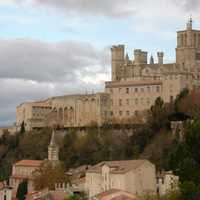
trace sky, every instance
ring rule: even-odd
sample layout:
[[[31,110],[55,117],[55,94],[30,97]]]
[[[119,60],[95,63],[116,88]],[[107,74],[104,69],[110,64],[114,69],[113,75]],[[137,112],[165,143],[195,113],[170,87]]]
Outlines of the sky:
[[[133,49],[140,48],[147,51],[156,58],[156,51],[165,51],[165,62],[174,62],[175,58],[176,36],[176,31],[184,29],[189,16],[193,15],[194,25],[196,29],[200,28],[200,0],[95,0],[0,0],[0,126],[12,125],[15,121],[16,106],[23,102],[28,101],[41,100],[48,97],[60,95],[96,92],[104,90],[104,82],[110,80],[111,65],[110,64],[110,49],[112,45],[122,44],[126,44],[126,51],[133,60]]]

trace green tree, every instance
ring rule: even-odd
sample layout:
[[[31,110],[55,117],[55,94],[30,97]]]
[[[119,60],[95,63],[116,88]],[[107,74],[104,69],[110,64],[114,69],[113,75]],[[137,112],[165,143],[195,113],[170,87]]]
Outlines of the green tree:
[[[28,185],[27,180],[25,180],[19,184],[17,191],[17,195],[15,196],[19,199],[17,200],[25,200],[26,199],[26,195],[28,191]]]
[[[20,132],[22,135],[25,133],[25,125],[24,120],[21,125]]]
[[[149,115],[148,122],[150,126],[154,131],[158,131],[162,128],[166,128],[169,124],[168,117],[170,110],[168,110],[168,109],[164,103],[164,101],[160,98],[162,97],[158,97],[155,102],[155,103],[151,108],[149,112]]]

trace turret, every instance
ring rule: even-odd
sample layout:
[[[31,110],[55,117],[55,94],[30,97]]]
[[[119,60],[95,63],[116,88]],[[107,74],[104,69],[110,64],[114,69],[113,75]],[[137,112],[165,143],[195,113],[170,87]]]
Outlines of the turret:
[[[124,45],[119,45],[117,46],[112,46],[111,50],[112,58],[112,81],[115,81],[119,79],[119,76],[120,66],[124,64],[124,59],[125,49]]]
[[[158,62],[159,65],[162,65],[163,63],[164,53],[162,52],[157,52]]]

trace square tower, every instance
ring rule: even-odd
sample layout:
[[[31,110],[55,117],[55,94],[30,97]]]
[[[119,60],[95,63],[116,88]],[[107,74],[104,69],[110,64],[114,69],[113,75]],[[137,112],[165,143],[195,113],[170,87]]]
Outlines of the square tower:
[[[191,17],[187,24],[186,30],[180,31],[177,32],[177,39],[176,58],[176,63],[180,65],[182,65],[189,69],[192,66],[196,66],[194,65],[200,64],[200,31],[198,30],[193,30],[192,25],[192,20]]]

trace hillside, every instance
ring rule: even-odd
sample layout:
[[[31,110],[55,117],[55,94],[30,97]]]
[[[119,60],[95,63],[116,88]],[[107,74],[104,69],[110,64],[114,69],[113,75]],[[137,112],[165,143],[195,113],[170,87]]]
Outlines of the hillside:
[[[148,120],[146,125],[138,127],[134,129],[123,127],[117,129],[113,127],[106,128],[106,126],[99,128],[94,126],[86,129],[85,134],[79,134],[73,129],[69,130],[65,136],[57,134],[57,138],[60,148],[60,158],[66,168],[76,167],[85,164],[94,164],[103,160],[120,160],[144,158],[148,159],[156,165],[158,170],[166,169],[167,170],[173,169],[175,173],[179,175],[182,183],[181,188],[185,196],[193,194],[195,200],[195,195],[199,194],[200,178],[200,157],[199,153],[200,139],[200,123],[199,112],[200,104],[195,97],[200,93],[190,93],[183,91],[172,104],[165,105],[160,98],[157,99],[154,106],[150,109]],[[22,127],[22,131],[13,136],[6,133],[0,139],[0,179],[8,179],[11,169],[12,164],[16,161],[22,159],[43,159],[47,158],[47,149],[50,138],[51,130],[47,128],[42,130],[25,133]],[[196,119],[191,123],[186,123],[185,130],[185,137],[181,140],[178,135],[173,135],[170,129],[170,118],[176,113],[181,113],[192,116]],[[191,102],[194,98],[194,103],[186,104],[189,98]]]

